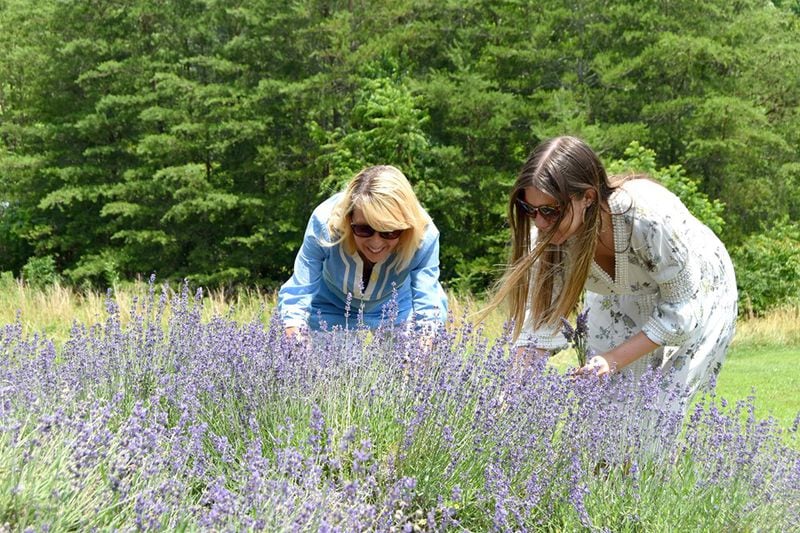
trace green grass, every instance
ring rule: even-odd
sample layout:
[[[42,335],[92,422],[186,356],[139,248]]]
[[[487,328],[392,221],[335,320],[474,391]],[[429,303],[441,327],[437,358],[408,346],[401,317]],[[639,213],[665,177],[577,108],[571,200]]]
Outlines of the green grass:
[[[734,345],[728,354],[717,383],[717,395],[731,402],[746,398],[752,394],[755,398],[756,416],[762,418],[769,416],[775,417],[783,427],[790,427],[800,411],[800,365],[800,346]]]

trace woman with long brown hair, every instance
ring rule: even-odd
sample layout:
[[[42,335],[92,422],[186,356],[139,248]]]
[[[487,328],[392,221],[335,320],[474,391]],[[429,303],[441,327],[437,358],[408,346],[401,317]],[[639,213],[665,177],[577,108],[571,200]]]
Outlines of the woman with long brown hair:
[[[494,297],[484,313],[508,301],[519,356],[528,357],[550,353],[567,345],[561,332],[561,320],[578,310],[581,300],[588,311],[588,347],[595,354],[578,373],[595,372],[602,375],[627,370],[639,375],[649,368],[674,370],[672,379],[685,386],[684,401],[718,372],[734,333],[737,310],[737,292],[732,264],[723,244],[710,229],[695,218],[675,195],[643,174],[609,178],[597,155],[580,139],[564,136],[542,142],[530,153],[510,194],[508,210],[512,239],[511,259]]]

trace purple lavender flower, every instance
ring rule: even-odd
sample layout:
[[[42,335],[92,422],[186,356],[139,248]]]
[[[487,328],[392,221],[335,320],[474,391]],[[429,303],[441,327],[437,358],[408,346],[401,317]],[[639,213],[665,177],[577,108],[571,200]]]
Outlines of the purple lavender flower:
[[[764,526],[786,531],[800,521],[800,455],[783,441],[797,434],[755,417],[752,397],[742,402],[698,404],[687,421],[661,407],[660,398],[672,394],[657,373],[634,381],[622,373],[610,380],[573,380],[543,363],[510,380],[510,329],[495,339],[470,323],[434,332],[433,348],[422,355],[415,332],[393,326],[366,336],[330,332],[302,347],[288,343],[276,318],[240,324],[228,317],[202,317],[200,297],[184,284],[177,294],[166,286],[157,302],[153,290],[121,318],[119,306],[108,304],[108,315],[95,325],[75,324],[62,348],[38,335],[26,336],[20,323],[0,328],[0,444],[9,473],[25,472],[26,479],[6,483],[20,501],[38,505],[18,529],[140,530],[381,531],[411,527],[429,531],[544,530],[585,526],[604,531],[630,529],[630,519],[596,511],[599,498],[611,498],[610,505],[653,515],[653,488],[687,490],[688,500],[712,493],[721,513],[688,514],[704,523],[678,524],[686,529],[725,530],[715,516],[736,516],[743,530]],[[66,523],[49,509],[63,508],[92,497],[84,513]],[[586,311],[564,330],[571,343],[586,333]],[[52,477],[29,475],[44,464]]]

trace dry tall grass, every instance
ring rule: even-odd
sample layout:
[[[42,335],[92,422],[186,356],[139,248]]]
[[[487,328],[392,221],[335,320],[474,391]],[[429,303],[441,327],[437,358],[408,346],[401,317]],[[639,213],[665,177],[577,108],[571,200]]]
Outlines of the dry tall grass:
[[[0,325],[20,321],[26,333],[43,333],[58,344],[67,340],[72,323],[92,324],[102,322],[106,316],[107,293],[96,291],[80,291],[56,284],[42,289],[32,287],[17,280],[10,282],[6,280],[0,287]],[[257,319],[267,320],[275,302],[275,294],[256,290],[241,291],[232,296],[219,290],[202,293],[203,315],[206,319],[216,315],[229,315],[241,322]],[[120,310],[121,321],[125,323],[129,318],[136,302],[148,297],[149,285],[143,282],[136,282],[111,291]],[[172,298],[181,290],[181,286],[161,284],[156,287],[156,299],[165,289]]]
[[[777,309],[772,311],[765,316],[745,319],[740,319],[737,325],[737,331],[733,344],[777,345],[784,346],[800,346],[800,304]]]
[[[33,288],[19,281],[6,281],[0,285],[0,324],[8,324],[16,321],[18,317],[27,333],[43,333],[58,344],[68,339],[70,326],[75,322],[91,324],[104,320],[105,313],[106,292],[78,291],[57,284],[43,289]],[[800,305],[777,310],[763,317],[740,319],[734,344],[781,345],[800,346]],[[275,304],[275,292],[252,289],[229,294],[220,290],[203,292],[203,316],[228,315],[241,322],[258,319],[266,323]],[[148,283],[138,282],[126,285],[114,291],[115,300],[120,309],[123,322],[129,317],[136,300],[141,300],[147,296],[149,289]],[[465,320],[470,320],[483,303],[473,296],[450,294],[450,309],[457,327]],[[489,337],[497,337],[503,333],[504,317],[499,310],[488,317],[481,326]],[[156,290],[159,296],[164,289],[172,296],[182,289],[177,285],[157,285]]]

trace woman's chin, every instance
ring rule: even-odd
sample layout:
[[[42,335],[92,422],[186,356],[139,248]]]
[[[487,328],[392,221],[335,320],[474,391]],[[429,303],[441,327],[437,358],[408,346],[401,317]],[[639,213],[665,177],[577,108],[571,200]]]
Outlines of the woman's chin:
[[[373,264],[381,263],[387,259],[390,253],[385,251],[380,253],[376,254],[370,252],[360,251],[361,258],[366,260]]]

